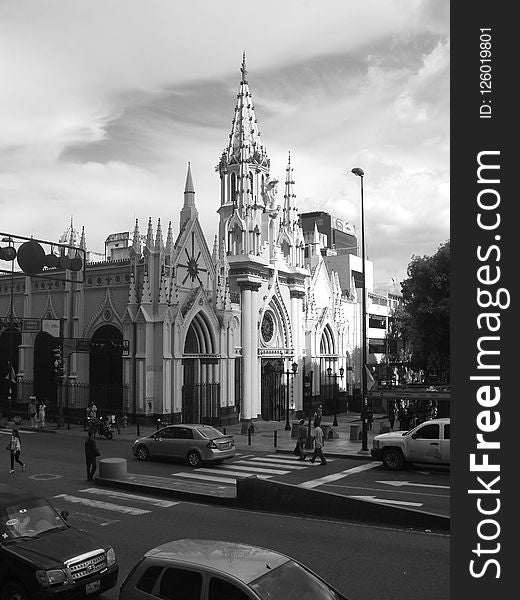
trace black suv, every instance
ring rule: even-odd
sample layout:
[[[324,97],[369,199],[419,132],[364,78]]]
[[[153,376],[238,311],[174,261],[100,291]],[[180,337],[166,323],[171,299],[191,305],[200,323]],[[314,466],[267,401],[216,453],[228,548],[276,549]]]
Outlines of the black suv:
[[[119,568],[113,548],[81,530],[73,528],[66,522],[67,512],[58,513],[45,498],[11,486],[0,484],[0,600],[43,600],[59,598],[65,600],[94,596],[116,586]]]

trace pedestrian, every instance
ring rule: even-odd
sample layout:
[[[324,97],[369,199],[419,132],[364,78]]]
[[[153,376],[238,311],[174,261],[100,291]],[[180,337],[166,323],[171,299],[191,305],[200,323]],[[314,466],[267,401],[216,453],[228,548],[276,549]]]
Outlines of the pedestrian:
[[[46,406],[45,401],[43,401],[39,404],[38,409],[38,426],[41,430],[45,428],[46,420]]]
[[[372,406],[367,406],[366,413],[367,411],[367,419],[368,429],[371,430],[372,430],[373,417],[373,410]]]
[[[323,453],[324,440],[323,435],[323,431],[319,423],[314,429],[314,451],[310,462],[314,463],[316,459],[320,457],[321,465],[326,465],[327,463]]]
[[[18,429],[13,429],[12,431],[11,438],[6,448],[6,449],[10,450],[10,474],[15,474],[14,465],[15,461],[22,466],[22,471],[26,470],[25,469],[25,463],[20,459],[21,449],[21,442]]]
[[[396,409],[394,405],[393,404],[390,408],[389,413],[389,418],[390,426],[391,430],[393,430],[395,422],[396,414]]]
[[[306,460],[305,449],[305,445],[307,437],[307,429],[304,419],[300,419],[297,432],[298,434],[298,438],[299,460],[302,461]]]
[[[98,448],[92,432],[89,429],[87,438],[85,441],[85,454],[87,474],[87,480],[93,480],[97,467],[97,457],[101,454]]]
[[[31,428],[36,428],[37,426],[37,412],[36,397],[34,396],[30,396],[29,399],[28,409],[28,413],[30,420],[31,424]]]
[[[322,405],[320,404],[317,408],[314,414],[314,427],[316,427],[320,425],[321,424],[322,416]]]

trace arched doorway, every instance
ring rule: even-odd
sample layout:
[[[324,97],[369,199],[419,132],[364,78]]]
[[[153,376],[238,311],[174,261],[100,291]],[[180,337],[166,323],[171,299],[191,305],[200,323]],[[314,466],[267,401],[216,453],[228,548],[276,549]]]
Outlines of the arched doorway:
[[[331,326],[327,323],[323,329],[320,341],[320,399],[323,409],[323,414],[330,415],[335,413],[337,406],[337,400],[339,392],[338,381],[339,373],[337,373],[338,361],[338,357],[336,353],[336,348],[334,335]]]
[[[41,332],[36,335],[34,346],[34,361],[33,392],[37,398],[37,402],[43,401],[47,406],[47,413],[49,422],[56,414],[56,408],[58,404],[57,387],[54,369],[54,357],[53,350],[60,347],[60,340],[45,332]]]
[[[14,324],[10,324],[4,329],[0,335],[0,405],[4,414],[8,414],[17,399],[17,387],[15,374],[18,372],[18,361],[19,347],[21,343],[21,334],[19,328]]]
[[[100,413],[112,411],[115,413],[124,411],[125,395],[125,386],[123,386],[122,351],[123,340],[121,332],[115,326],[107,324],[96,330],[91,339],[89,373],[90,399],[94,401]]]
[[[282,385],[282,376],[284,365],[281,359],[270,358],[262,359],[261,384],[261,411],[262,419],[268,421],[275,420],[280,422],[285,415],[284,390],[285,389]]]
[[[184,346],[182,400],[182,422],[187,423],[200,423],[216,425],[220,424],[220,385],[218,381],[218,360],[215,356],[215,345],[212,333],[207,317],[200,310],[192,319],[187,332]]]

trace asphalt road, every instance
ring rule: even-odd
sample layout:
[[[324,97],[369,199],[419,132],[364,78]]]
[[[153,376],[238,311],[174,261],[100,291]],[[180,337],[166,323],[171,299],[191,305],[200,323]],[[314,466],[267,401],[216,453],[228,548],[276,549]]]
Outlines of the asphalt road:
[[[307,519],[174,501],[98,488],[85,481],[83,450],[83,439],[49,434],[28,434],[23,436],[23,457],[28,466],[26,472],[9,476],[8,453],[4,454],[5,468],[0,475],[0,481],[32,489],[49,498],[60,510],[65,509],[70,512],[69,523],[86,530],[111,543],[115,547],[120,564],[120,582],[146,549],[172,539],[190,537],[243,541],[272,548],[294,556],[327,579],[353,600],[372,600],[379,597],[388,600],[441,600],[449,598],[449,536],[314,519]],[[100,440],[99,445],[104,456],[124,456],[129,442]],[[171,464],[157,463],[132,463],[131,472],[135,468],[158,474],[174,471]],[[103,595],[104,600],[117,600],[117,588]],[[332,462],[326,467],[312,469],[322,476],[334,467]],[[374,472],[376,468],[364,472]]]

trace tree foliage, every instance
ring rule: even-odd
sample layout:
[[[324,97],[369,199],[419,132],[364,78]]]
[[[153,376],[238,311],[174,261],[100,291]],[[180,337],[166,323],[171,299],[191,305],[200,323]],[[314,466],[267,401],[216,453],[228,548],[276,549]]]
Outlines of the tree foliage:
[[[410,357],[410,365],[414,370],[423,369],[426,381],[437,380],[449,383],[450,349],[450,240],[440,245],[434,256],[413,256],[407,270],[408,278],[400,283],[403,296],[403,305],[396,315],[396,325]]]

